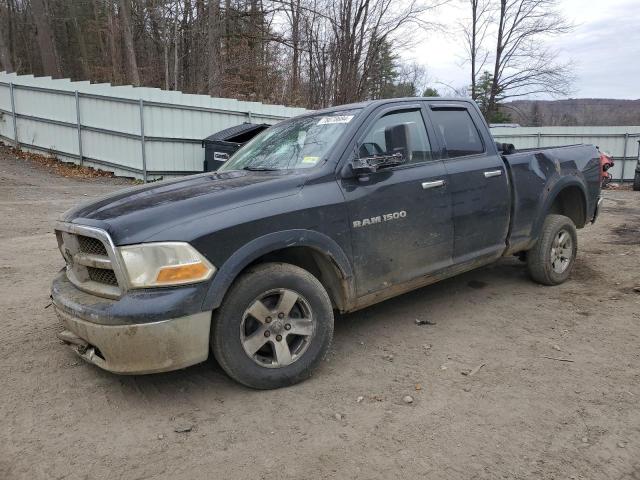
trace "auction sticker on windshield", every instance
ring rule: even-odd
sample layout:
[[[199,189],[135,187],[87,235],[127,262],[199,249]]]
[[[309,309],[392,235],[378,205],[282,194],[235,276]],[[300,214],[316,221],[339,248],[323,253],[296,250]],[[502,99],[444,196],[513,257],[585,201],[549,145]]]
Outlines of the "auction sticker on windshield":
[[[323,117],[318,121],[318,125],[338,124],[343,123],[349,123],[353,119],[354,115],[344,115],[340,116],[329,116]]]

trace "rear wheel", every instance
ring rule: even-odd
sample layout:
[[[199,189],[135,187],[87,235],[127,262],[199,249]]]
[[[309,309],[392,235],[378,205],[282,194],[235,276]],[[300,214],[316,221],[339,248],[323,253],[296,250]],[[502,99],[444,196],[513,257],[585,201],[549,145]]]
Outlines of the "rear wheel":
[[[635,174],[633,186],[633,190],[636,191],[640,191],[640,172],[636,171]]]
[[[215,358],[230,377],[247,386],[260,389],[272,389],[294,384],[309,377],[314,369],[325,356],[331,343],[333,332],[333,313],[330,299],[322,284],[310,273],[298,267],[282,263],[268,263],[253,267],[236,281],[226,296],[221,307],[214,315],[211,344]]]
[[[567,280],[573,268],[577,252],[577,233],[576,228],[572,220],[566,216],[553,214],[546,217],[539,237],[535,245],[527,254],[527,264],[530,275],[534,281],[546,285],[557,285]]]

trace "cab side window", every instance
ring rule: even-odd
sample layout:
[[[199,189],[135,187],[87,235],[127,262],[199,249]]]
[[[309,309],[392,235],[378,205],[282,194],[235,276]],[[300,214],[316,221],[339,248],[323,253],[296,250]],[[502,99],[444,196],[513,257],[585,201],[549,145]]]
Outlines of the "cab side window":
[[[430,112],[435,129],[439,131],[444,142],[449,158],[480,154],[484,152],[484,146],[477,129],[472,119],[467,110],[463,109],[435,109]]]
[[[422,116],[419,110],[392,112],[382,117],[375,122],[360,144],[359,153],[360,158],[368,157],[376,155],[388,155],[399,153],[403,154],[403,163],[419,163],[432,159],[431,148]]]

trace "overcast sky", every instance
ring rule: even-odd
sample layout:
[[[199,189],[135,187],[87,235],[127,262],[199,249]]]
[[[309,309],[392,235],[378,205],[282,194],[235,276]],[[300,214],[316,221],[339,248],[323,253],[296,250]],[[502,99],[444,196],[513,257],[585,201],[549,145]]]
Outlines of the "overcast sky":
[[[549,40],[550,44],[559,51],[561,60],[572,60],[575,64],[576,79],[571,98],[615,98],[640,99],[640,0],[559,0],[560,12],[577,27],[572,32]],[[460,21],[469,15],[466,1],[454,0],[451,4],[439,8],[436,15],[439,22],[452,26],[447,34],[440,33],[430,34],[404,55],[408,59],[426,66],[432,85],[440,81],[457,88],[469,84],[469,65],[464,63],[464,51],[460,34],[454,31]],[[440,85],[433,85],[440,89],[445,89]]]

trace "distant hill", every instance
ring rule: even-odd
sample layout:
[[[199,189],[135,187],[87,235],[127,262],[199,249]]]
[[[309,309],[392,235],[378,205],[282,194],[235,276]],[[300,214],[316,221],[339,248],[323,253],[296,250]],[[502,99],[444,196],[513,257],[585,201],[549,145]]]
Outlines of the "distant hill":
[[[511,122],[526,126],[617,126],[640,125],[640,100],[592,99],[570,99],[553,101],[521,100],[508,102],[503,105],[503,111],[511,116]]]

